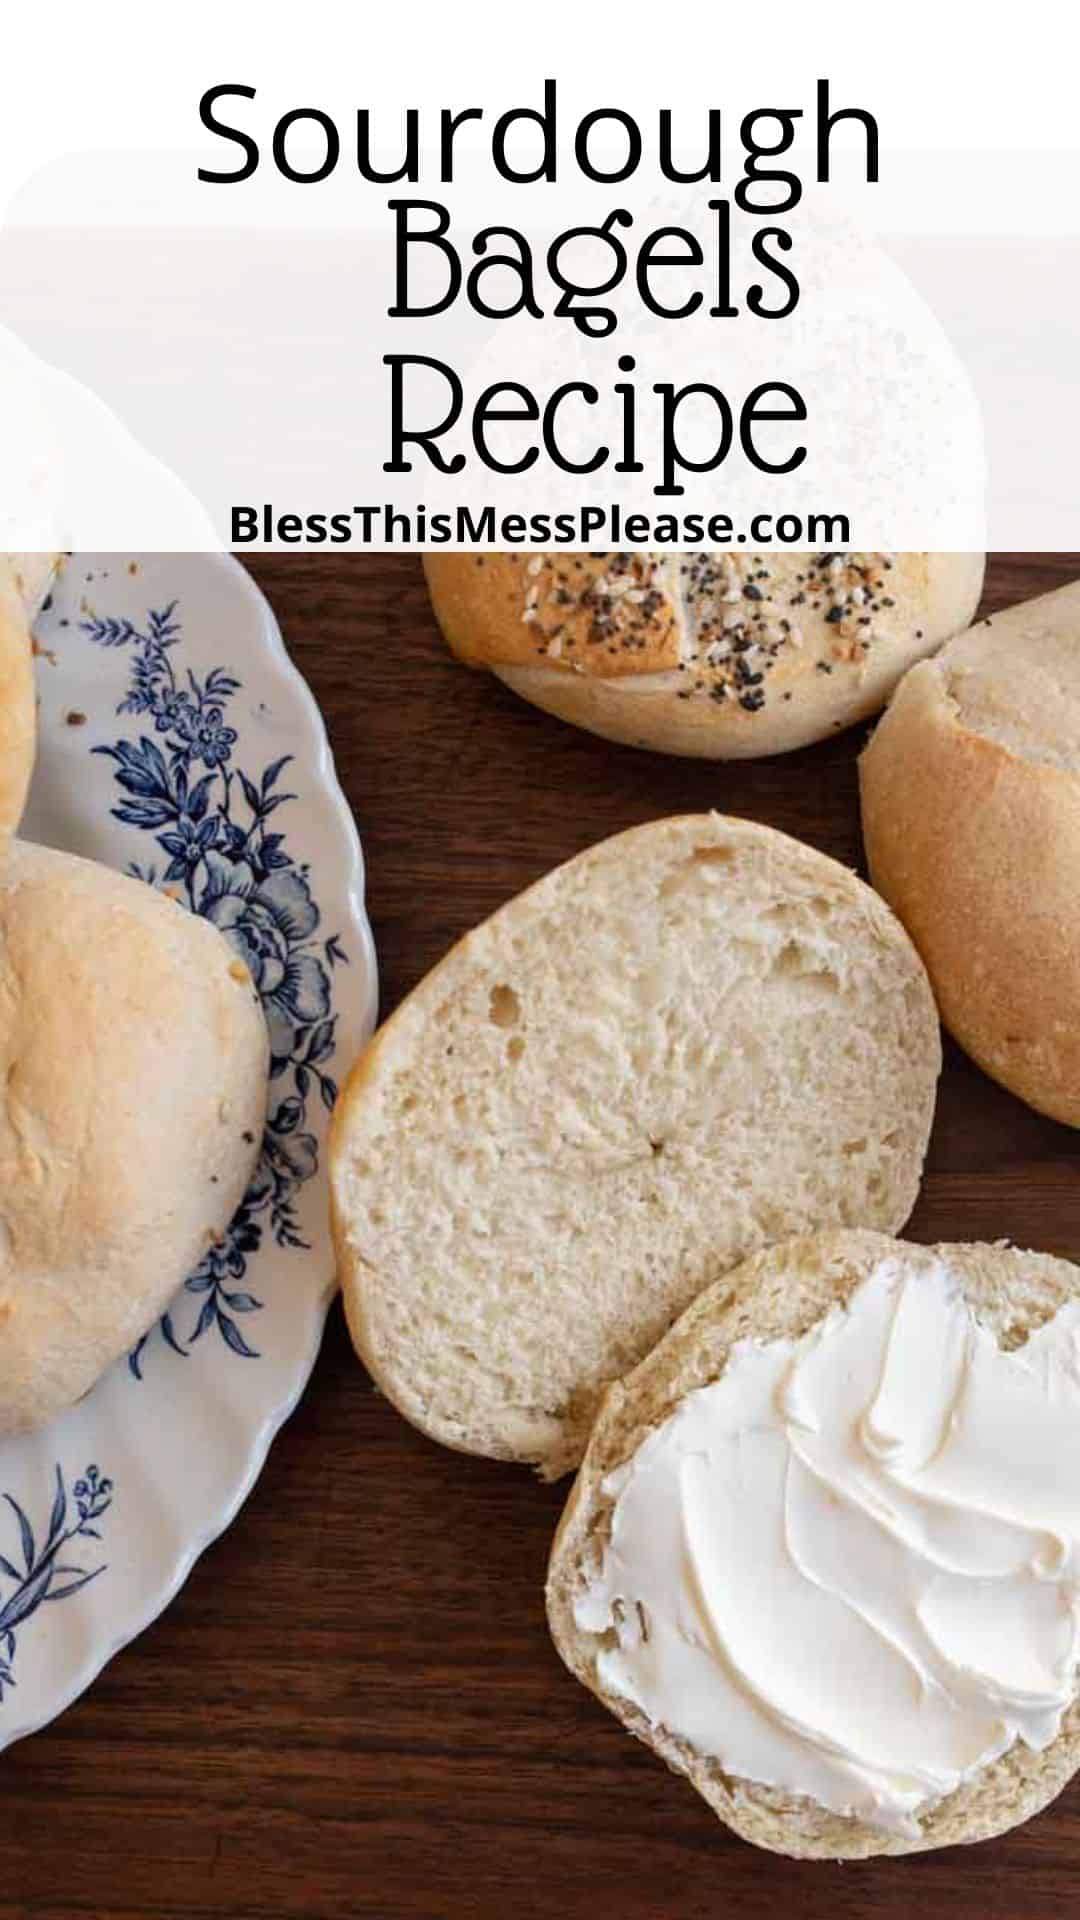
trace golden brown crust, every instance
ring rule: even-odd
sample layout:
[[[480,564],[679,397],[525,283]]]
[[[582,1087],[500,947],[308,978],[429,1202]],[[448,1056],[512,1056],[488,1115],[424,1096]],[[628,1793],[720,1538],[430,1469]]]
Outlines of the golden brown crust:
[[[680,656],[677,616],[664,561],[652,554],[430,554],[425,557],[425,570],[434,608],[448,643],[459,658],[474,666],[546,666],[556,673],[584,673],[606,678],[676,670]]]
[[[743,550],[672,555],[428,555],[426,565],[435,611],[453,651],[473,665],[486,665],[520,694],[548,711],[606,737],[669,752],[706,757],[748,757],[796,748],[878,710],[906,669],[971,620],[981,588],[982,555],[749,553]]]
[[[20,601],[0,583],[0,848],[17,829],[24,807],[34,760],[36,720],[31,641],[28,622]]]
[[[84,860],[16,841],[0,867],[0,1434],[40,1424],[76,1400],[152,1321],[226,1228],[241,1198],[259,1150],[266,1097],[269,1039],[250,975],[217,929],[150,887]]]
[[[947,694],[947,654],[942,662],[924,663],[906,677],[859,764],[864,834],[873,882],[903,921],[926,965],[945,1025],[985,1071],[1038,1110],[1072,1126],[1080,1126],[1080,940],[1077,936],[1076,876],[1080,871],[1080,776],[1061,767],[1036,763],[966,725]]]

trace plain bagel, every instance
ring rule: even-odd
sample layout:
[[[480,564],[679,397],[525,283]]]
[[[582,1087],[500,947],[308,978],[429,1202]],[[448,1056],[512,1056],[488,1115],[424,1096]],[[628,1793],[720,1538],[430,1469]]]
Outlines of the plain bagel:
[[[263,1013],[248,972],[218,930],[153,888],[82,859],[16,841],[0,866],[0,1434],[40,1425],[77,1400],[146,1329],[227,1228],[243,1196],[259,1151],[267,1098],[268,1040]]]
[[[0,577],[0,854],[17,828],[25,805],[35,756],[36,716],[31,634],[26,610],[11,584]]]
[[[435,612],[451,649],[469,665],[489,668],[518,693],[555,715],[619,742],[682,755],[719,758],[757,757],[802,747],[879,710],[906,669],[970,623],[981,592],[985,558],[980,554],[807,554],[702,551],[681,554],[429,553],[424,565]]]
[[[863,827],[872,880],[906,926],[925,961],[946,1026],[983,1069],[1042,1113],[1080,1127],[1080,940],[1077,899],[1080,870],[1080,582],[995,615],[955,640],[933,661],[917,665],[902,682],[860,762]]]
[[[30,624],[46,596],[61,556],[52,554],[0,554],[0,850],[18,827],[24,808],[34,762],[36,743],[36,709]]]
[[[1062,1308],[1073,1309],[1080,1294],[1080,1269],[1063,1260],[989,1244],[921,1248],[867,1232],[833,1232],[801,1238],[758,1254],[699,1297],[646,1359],[605,1398],[553,1546],[547,1581],[548,1618],[558,1651],[573,1674],[635,1735],[696,1789],[719,1818],[749,1842],[792,1857],[836,1860],[915,1852],[998,1835],[1034,1815],[1060,1792],[1080,1763],[1080,1703],[1074,1689],[1055,1735],[1031,1746],[1019,1738],[941,1797],[933,1797],[905,1832],[827,1808],[804,1791],[739,1775],[724,1747],[731,1727],[714,1721],[715,1745],[654,1719],[623,1689],[615,1690],[605,1659],[615,1635],[580,1605],[602,1564],[611,1529],[621,1467],[698,1392],[723,1379],[735,1355],[805,1338],[827,1318],[847,1311],[855,1291],[880,1263],[888,1262],[918,1288],[928,1263],[944,1262],[978,1324],[1005,1351],[1016,1351]],[[973,1663],[957,1662],[962,1687],[984,1649],[977,1614],[959,1643]],[[801,1651],[819,1677],[829,1672],[821,1647],[808,1640]],[[769,1593],[761,1601],[762,1638],[776,1631]],[[630,1587],[619,1604],[633,1631],[635,1604]],[[979,1605],[978,1580],[965,1586],[963,1603]],[[1016,1627],[1018,1670],[1023,1673],[1026,1647]],[[884,1542],[895,1514],[882,1503]],[[872,1485],[865,1490],[865,1513],[876,1514]],[[846,1627],[854,1637],[861,1622],[851,1607]],[[806,1730],[797,1716],[785,1723],[795,1735]],[[828,1535],[828,1521],[820,1515],[815,1540]],[[742,1487],[749,1481],[749,1461],[740,1461]],[[903,1569],[891,1591],[904,1594]],[[948,1587],[945,1557],[937,1578]],[[641,1635],[649,1635],[648,1615],[642,1614]]]
[[[895,1231],[908,1216],[917,1193],[940,1067],[939,1024],[924,971],[908,939],[878,896],[838,862],[776,831],[747,821],[707,814],[658,820],[603,841],[550,873],[465,937],[396,1010],[361,1057],[339,1098],[330,1139],[330,1177],[338,1263],[351,1334],[374,1379],[404,1415],[435,1439],[464,1451],[534,1463],[549,1478],[578,1464],[603,1388],[637,1362],[702,1287],[757,1246],[815,1226],[862,1223]]]

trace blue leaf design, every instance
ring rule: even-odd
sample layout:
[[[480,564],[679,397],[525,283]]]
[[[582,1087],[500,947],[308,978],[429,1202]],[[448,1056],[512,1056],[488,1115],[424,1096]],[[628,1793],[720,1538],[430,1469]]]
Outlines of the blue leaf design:
[[[176,809],[171,801],[143,799],[124,802],[113,810],[114,817],[122,823],[150,830],[162,826],[176,818]]]
[[[121,741],[112,746],[96,746],[92,751],[115,759],[121,770],[117,777],[118,783],[130,792],[148,795],[171,794],[170,782],[164,758],[154,742],[144,735],[137,745]]]
[[[81,629],[97,644],[107,647],[121,646],[136,637],[136,631],[130,621],[100,620],[89,620],[81,623]]]
[[[53,1602],[68,1598],[96,1579],[106,1570],[105,1565],[89,1571],[80,1573],[78,1578],[59,1588],[53,1587],[42,1596],[46,1602]]]
[[[0,1609],[0,1630],[12,1631],[34,1612],[45,1596],[52,1576],[52,1563],[46,1563],[31,1574]]]
[[[19,1524],[24,1561],[27,1573],[33,1569],[36,1558],[36,1550],[34,1534],[30,1523],[22,1509],[11,1494],[5,1493],[4,1498],[15,1513]]]
[[[202,820],[207,810],[210,794],[215,782],[215,775],[209,774],[198,781],[190,792],[187,803],[187,811],[191,819],[197,822]]]
[[[306,1248],[297,1224],[296,1195],[318,1169],[319,1149],[309,1113],[317,1082],[321,1104],[332,1107],[337,1089],[324,1068],[332,1064],[337,1039],[329,972],[348,959],[336,934],[320,935],[321,917],[305,864],[297,862],[284,831],[268,829],[269,816],[296,799],[279,785],[294,756],[282,754],[260,770],[240,762],[244,738],[228,709],[241,681],[222,664],[200,677],[185,658],[178,602],[148,610],[144,629],[127,619],[88,619],[80,629],[92,644],[127,648],[128,688],[120,710],[140,732],[91,749],[111,759],[118,795],[113,817],[131,830],[151,837],[160,859],[129,864],[129,870],[152,884],[175,884],[188,904],[226,932],[249,968],[262,1000],[272,1040],[272,1078],[281,1091],[252,1188],[220,1246],[210,1248],[184,1290],[198,1303],[194,1326],[176,1324],[177,1304],[158,1323],[166,1349],[188,1359],[192,1345],[215,1327],[226,1349],[242,1358],[257,1358],[232,1317],[256,1311],[263,1303],[241,1285],[250,1259],[270,1233],[278,1248]],[[133,1379],[145,1378],[149,1339],[142,1339],[128,1357]]]
[[[225,1313],[218,1311],[218,1328],[229,1347],[239,1357],[250,1358],[259,1358],[257,1352],[248,1345],[232,1320]]]
[[[262,779],[262,794],[267,795],[276,783],[285,767],[290,764],[294,756],[288,753],[270,764],[264,772]]]
[[[173,1326],[171,1316],[167,1311],[161,1318],[160,1324],[164,1339],[173,1351],[183,1357],[187,1357],[186,1351],[177,1338]]]
[[[63,1558],[63,1549],[75,1540],[101,1537],[90,1521],[103,1515],[112,1503],[113,1482],[92,1463],[75,1482],[74,1495],[77,1512],[69,1522],[70,1505],[61,1465],[57,1462],[46,1544],[39,1555],[36,1550],[34,1531],[23,1507],[11,1492],[5,1492],[4,1499],[17,1520],[26,1568],[22,1573],[7,1556],[0,1554],[0,1574],[13,1584],[0,1603],[0,1702],[15,1683],[14,1668],[18,1634],[42,1604],[69,1599],[105,1571],[104,1566],[88,1567]]]
[[[218,700],[224,700],[240,688],[240,682],[222,668],[212,670],[207,679],[205,692],[208,696]]]
[[[260,812],[262,803],[259,791],[242,770],[238,769],[238,778],[246,801],[248,805],[257,816]]]
[[[330,1056],[334,1049],[336,1020],[332,1017],[312,1029],[305,1060],[306,1064],[317,1065]]]
[[[214,1322],[218,1314],[216,1287],[205,1302],[201,1310],[194,1330],[190,1336],[190,1342],[194,1342],[202,1336]]]
[[[67,1511],[67,1501],[60,1466],[56,1465],[56,1487],[50,1519],[47,1546],[47,1550],[53,1546],[62,1531]]]

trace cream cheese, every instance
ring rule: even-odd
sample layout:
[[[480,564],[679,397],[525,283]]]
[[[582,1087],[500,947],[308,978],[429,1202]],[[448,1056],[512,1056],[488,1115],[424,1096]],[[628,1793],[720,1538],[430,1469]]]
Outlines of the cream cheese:
[[[931,1255],[917,1271],[888,1259],[803,1339],[737,1343],[718,1382],[692,1393],[604,1485],[615,1506],[602,1567],[574,1605],[579,1629],[607,1636],[597,1664],[603,1686],[741,1778],[809,1797],[826,1808],[911,1836],[920,1814],[1019,1741],[1038,1751],[1054,1739],[1077,1688],[1080,1613],[1080,1303],[1069,1303],[1015,1351],[1005,1351],[975,1319],[946,1265]]]

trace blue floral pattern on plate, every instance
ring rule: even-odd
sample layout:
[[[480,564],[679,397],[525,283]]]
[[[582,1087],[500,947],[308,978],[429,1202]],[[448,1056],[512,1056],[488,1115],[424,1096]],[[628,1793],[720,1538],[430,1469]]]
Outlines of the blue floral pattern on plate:
[[[267,1227],[280,1247],[306,1248],[296,1220],[295,1193],[318,1169],[318,1142],[305,1124],[311,1096],[332,1110],[338,1087],[324,1066],[335,1051],[337,1021],[331,1007],[330,972],[347,958],[338,936],[319,937],[321,915],[311,893],[308,869],[293,858],[285,833],[268,823],[296,795],[279,787],[292,757],[284,754],[259,771],[237,764],[238,733],[225,716],[242,683],[223,666],[201,675],[177,669],[183,630],[175,598],[136,625],[131,618],[95,614],[80,623],[82,632],[97,646],[130,651],[129,684],[116,712],[153,724],[154,734],[93,745],[92,752],[110,758],[123,799],[111,809],[114,819],[151,837],[165,863],[129,863],[132,875],[177,892],[190,908],[218,926],[244,960],[260,994],[270,1034],[272,1097],[259,1165],[242,1207],[223,1241],[212,1247],[185,1287],[201,1300],[194,1322],[181,1331],[172,1309],[160,1319],[166,1346],[182,1356],[213,1327],[238,1358],[259,1357],[237,1320],[258,1311],[263,1303],[240,1283]],[[133,1375],[141,1379],[147,1335],[129,1358]]]
[[[38,627],[39,755],[23,835],[169,887],[233,939],[259,985],[275,1052],[268,1127],[254,1186],[230,1232],[173,1300],[168,1318],[141,1357],[141,1384],[126,1359],[109,1369],[89,1395],[44,1429],[0,1438],[0,1652],[3,1669],[0,1748],[50,1721],[86,1687],[109,1658],[167,1606],[199,1554],[228,1525],[258,1476],[273,1436],[294,1407],[314,1364],[334,1283],[325,1146],[335,1086],[373,1030],[377,991],[374,950],[365,910],[362,852],[314,701],[287,655],[272,611],[243,569],[226,555],[72,555]],[[197,1365],[172,1360],[169,1335]]]
[[[100,1474],[98,1467],[90,1464],[73,1488],[75,1510],[72,1514],[61,1466],[57,1463],[49,1524],[39,1546],[29,1517],[11,1493],[2,1495],[17,1523],[22,1567],[0,1552],[0,1581],[13,1583],[6,1595],[0,1585],[0,1700],[16,1684],[14,1672],[18,1633],[43,1604],[65,1600],[82,1590],[106,1570],[103,1562],[90,1569],[61,1558],[78,1540],[102,1538],[97,1524],[112,1504],[113,1482]]]

